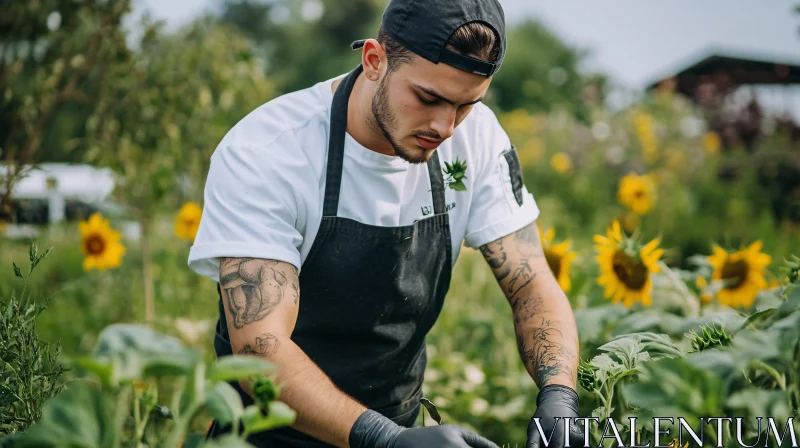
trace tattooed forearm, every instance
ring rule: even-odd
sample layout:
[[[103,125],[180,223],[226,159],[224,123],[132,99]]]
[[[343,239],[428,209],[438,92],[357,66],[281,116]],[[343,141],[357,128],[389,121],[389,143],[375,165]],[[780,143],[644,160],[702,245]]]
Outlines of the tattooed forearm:
[[[240,329],[246,325],[263,319],[275,309],[282,299],[287,288],[296,291],[297,276],[292,276],[291,282],[284,273],[286,264],[273,260],[268,260],[248,258],[228,258],[222,260],[220,270],[220,284],[224,299],[232,316],[231,322],[235,328]],[[296,304],[299,294],[294,297]]]
[[[528,295],[518,297],[512,300],[512,309],[516,324],[520,324],[527,321],[537,315],[541,313],[543,304],[543,299],[541,295],[532,296]]]
[[[527,332],[522,326],[517,328],[517,343],[521,358],[527,370],[532,373],[533,378],[540,388],[548,384],[554,377],[562,375],[573,377],[574,373],[571,367],[577,359],[572,350],[565,344],[566,340],[561,330],[549,320],[543,318],[540,325]]]
[[[574,385],[577,367],[578,337],[568,300],[554,278],[545,258],[536,222],[518,231],[481,247],[482,254],[490,266],[512,309],[519,353],[527,370],[539,387],[555,382]]]
[[[536,275],[532,268],[531,263],[534,259],[543,257],[543,251],[538,236],[536,224],[534,223],[514,233],[480,247],[481,252],[507,296],[512,297],[524,286],[534,279]]]
[[[256,338],[254,347],[247,343],[239,352],[239,354],[250,354],[266,356],[270,356],[274,354],[279,347],[279,341],[277,337],[269,333],[265,333]]]
[[[496,241],[480,247],[480,251],[494,272],[499,281],[507,277],[510,272],[509,266],[506,266],[507,255],[503,249],[503,238]]]
[[[507,293],[513,297],[520,290],[531,282],[535,278],[537,274],[532,272],[532,270],[527,260],[523,259],[516,267],[513,275],[508,285]]]

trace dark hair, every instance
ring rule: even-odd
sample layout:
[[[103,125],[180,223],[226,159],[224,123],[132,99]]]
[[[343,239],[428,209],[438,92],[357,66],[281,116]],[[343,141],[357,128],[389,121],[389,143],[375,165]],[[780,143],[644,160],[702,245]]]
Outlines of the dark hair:
[[[494,62],[500,57],[500,41],[490,27],[481,22],[471,22],[458,28],[447,42],[447,48],[458,53],[489,62]],[[412,61],[414,54],[393,38],[380,26],[377,41],[385,46],[388,62],[388,72],[394,71],[401,65]]]

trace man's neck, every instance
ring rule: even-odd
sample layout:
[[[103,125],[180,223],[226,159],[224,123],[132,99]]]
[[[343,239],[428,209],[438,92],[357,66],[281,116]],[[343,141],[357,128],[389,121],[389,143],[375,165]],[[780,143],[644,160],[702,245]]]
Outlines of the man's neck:
[[[346,131],[360,144],[366,148],[385,155],[396,156],[394,150],[382,133],[376,134],[371,128],[369,124],[370,120],[374,121],[374,117],[372,111],[372,97],[374,89],[373,83],[367,83],[363,73],[358,76],[349,99],[348,108],[347,126]],[[345,78],[341,78],[334,81],[331,88],[334,95],[339,85]]]

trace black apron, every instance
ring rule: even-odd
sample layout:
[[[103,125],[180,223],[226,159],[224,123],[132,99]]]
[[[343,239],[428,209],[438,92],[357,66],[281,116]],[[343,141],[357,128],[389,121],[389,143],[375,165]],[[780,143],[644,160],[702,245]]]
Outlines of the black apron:
[[[445,205],[445,190],[437,151],[427,162],[434,214],[407,226],[380,227],[337,216],[342,173],[349,96],[363,68],[359,65],[340,83],[333,97],[323,213],[318,233],[300,272],[300,309],[292,339],[343,392],[405,427],[414,427],[420,408],[423,376],[427,363],[425,337],[439,316],[450,283],[452,264],[450,227]],[[332,446],[288,427],[253,434],[247,441],[256,446],[274,448],[293,447],[314,448]],[[221,295],[215,345],[217,356],[224,356],[232,353]],[[237,384],[233,382],[246,407],[254,402]],[[214,436],[227,431],[214,422],[208,436]]]

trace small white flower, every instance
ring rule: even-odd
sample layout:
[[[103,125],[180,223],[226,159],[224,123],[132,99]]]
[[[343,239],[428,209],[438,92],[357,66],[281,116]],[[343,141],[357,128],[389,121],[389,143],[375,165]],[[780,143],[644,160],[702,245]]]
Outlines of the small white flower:
[[[682,133],[684,137],[689,138],[693,138],[699,136],[705,129],[705,122],[697,117],[691,116],[687,116],[680,120],[680,128]]]
[[[605,155],[606,162],[612,165],[619,165],[624,162],[625,156],[625,149],[620,146],[611,146],[607,148]]]
[[[597,121],[592,127],[591,131],[594,138],[599,141],[603,141],[608,139],[611,135],[611,128],[607,123],[602,121]]]
[[[472,414],[478,415],[482,414],[488,410],[489,404],[487,401],[482,398],[476,398],[472,400],[470,407]]]
[[[429,368],[425,370],[424,376],[424,380],[427,381],[433,382],[437,381],[440,377],[440,373],[437,369]]]
[[[470,364],[468,364],[465,369],[465,375],[468,382],[473,385],[477,385],[482,384],[485,380],[485,375],[482,370],[475,366]]]
[[[211,325],[209,321],[193,321],[182,318],[175,319],[175,326],[181,337],[188,342],[192,343],[196,342],[209,331]]]

